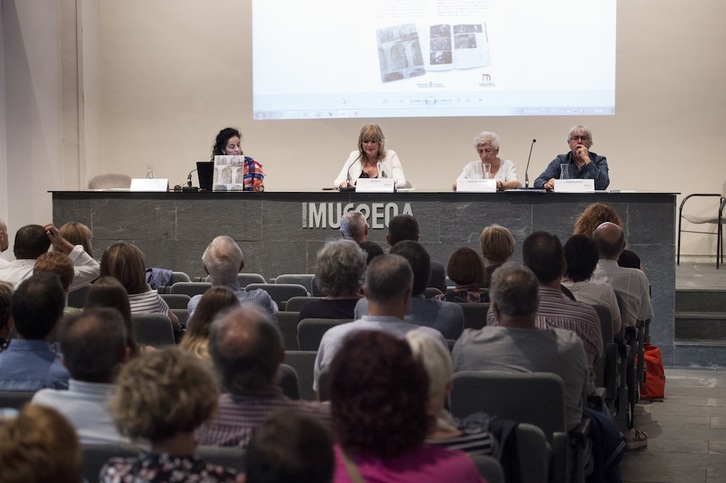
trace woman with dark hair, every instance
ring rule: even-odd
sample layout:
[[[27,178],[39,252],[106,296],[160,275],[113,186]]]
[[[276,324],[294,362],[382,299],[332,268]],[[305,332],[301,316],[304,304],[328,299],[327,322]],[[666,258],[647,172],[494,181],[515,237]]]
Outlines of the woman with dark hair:
[[[77,245],[81,245],[86,253],[93,258],[92,242],[92,232],[85,224],[78,222],[70,222],[63,225],[59,228],[60,235],[75,246]]]
[[[483,287],[488,278],[485,265],[483,261],[477,252],[468,246],[463,246],[454,251],[449,259],[447,267],[447,275],[455,284],[455,288],[442,295],[437,296],[438,299],[451,302],[466,303],[489,303],[488,291]]]
[[[137,355],[140,351],[140,347],[135,336],[131,319],[131,311],[127,291],[115,277],[106,276],[98,279],[89,287],[86,297],[84,307],[86,309],[97,307],[112,308],[117,310],[121,315],[125,323],[127,335],[127,345],[130,351],[131,356]]]
[[[239,300],[235,294],[230,288],[223,286],[216,286],[208,289],[203,295],[192,316],[187,323],[188,330],[181,342],[180,347],[203,360],[211,362],[211,357],[208,351],[208,341],[210,325],[220,312],[240,306]]]
[[[144,255],[140,249],[131,243],[119,242],[108,247],[103,253],[100,266],[100,276],[111,276],[116,278],[127,291],[130,305],[131,314],[159,313],[164,314],[169,318],[173,328],[177,332],[182,330],[176,315],[170,310],[167,304],[160,296],[156,290],[151,289],[146,280],[146,272]]]
[[[262,165],[254,159],[248,156],[244,156],[241,146],[241,141],[242,135],[239,130],[229,127],[221,130],[216,136],[212,151],[211,160],[213,163],[216,156],[243,156],[244,162],[241,181],[244,187],[244,191],[264,191],[264,174]]]
[[[356,481],[394,481],[402,483],[437,483],[443,481],[462,483],[481,481],[472,460],[464,453],[424,445],[425,438],[433,422],[429,415],[428,376],[422,364],[414,358],[408,343],[389,334],[379,331],[358,331],[348,337],[334,359],[330,369],[330,392],[333,423],[339,441],[335,447],[336,467],[334,481],[338,483]]]

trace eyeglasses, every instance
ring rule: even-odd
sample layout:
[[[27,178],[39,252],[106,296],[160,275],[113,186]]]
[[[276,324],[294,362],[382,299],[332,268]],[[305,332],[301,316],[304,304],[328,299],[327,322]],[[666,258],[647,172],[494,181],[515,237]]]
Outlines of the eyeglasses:
[[[589,136],[586,135],[582,136],[574,135],[576,136],[572,136],[571,139],[577,141],[587,141],[589,140]]]

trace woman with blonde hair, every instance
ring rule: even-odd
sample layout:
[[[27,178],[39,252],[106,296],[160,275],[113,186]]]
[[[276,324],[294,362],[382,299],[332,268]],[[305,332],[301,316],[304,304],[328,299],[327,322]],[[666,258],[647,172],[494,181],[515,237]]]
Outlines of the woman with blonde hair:
[[[511,259],[515,248],[515,241],[511,232],[505,227],[495,224],[483,228],[480,237],[480,246],[485,262],[487,278],[484,284],[484,288],[489,289],[492,275],[496,269]]]
[[[78,222],[67,222],[59,228],[60,235],[74,246],[81,245],[86,253],[93,258],[92,239],[93,235],[89,227],[82,223]]]

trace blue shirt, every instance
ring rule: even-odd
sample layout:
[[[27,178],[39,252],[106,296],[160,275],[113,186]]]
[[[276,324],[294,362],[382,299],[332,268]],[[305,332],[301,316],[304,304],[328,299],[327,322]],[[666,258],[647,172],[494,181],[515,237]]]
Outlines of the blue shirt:
[[[68,389],[69,374],[61,362],[59,354],[52,350],[50,344],[43,340],[19,339],[12,339],[7,349],[0,354],[0,390],[11,391],[36,391],[43,388]]]
[[[228,284],[216,284],[213,286],[225,286],[231,289],[235,294],[242,305],[251,303],[256,305],[270,316],[275,322],[277,318],[278,307],[267,292],[261,289],[256,289],[248,291],[240,287],[240,283],[236,280]],[[201,300],[202,296],[198,294],[193,296],[188,303],[187,310],[188,308],[189,318],[191,318],[198,305]]]
[[[578,169],[574,159],[572,153],[568,153],[559,155],[549,164],[545,170],[534,182],[534,187],[542,189],[547,181],[560,178],[562,164],[568,164],[569,176],[570,179],[594,179],[595,190],[605,190],[609,185],[609,178],[607,161],[604,156],[600,156],[593,152],[589,152],[589,157],[591,162]]]

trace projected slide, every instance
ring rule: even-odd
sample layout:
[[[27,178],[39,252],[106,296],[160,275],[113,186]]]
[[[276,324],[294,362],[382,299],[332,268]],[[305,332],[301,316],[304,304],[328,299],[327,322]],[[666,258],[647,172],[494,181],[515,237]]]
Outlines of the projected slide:
[[[258,120],[291,119],[478,116],[614,115],[615,85],[616,0],[443,0],[375,0],[368,2],[348,2],[337,0],[253,0],[253,117]]]

